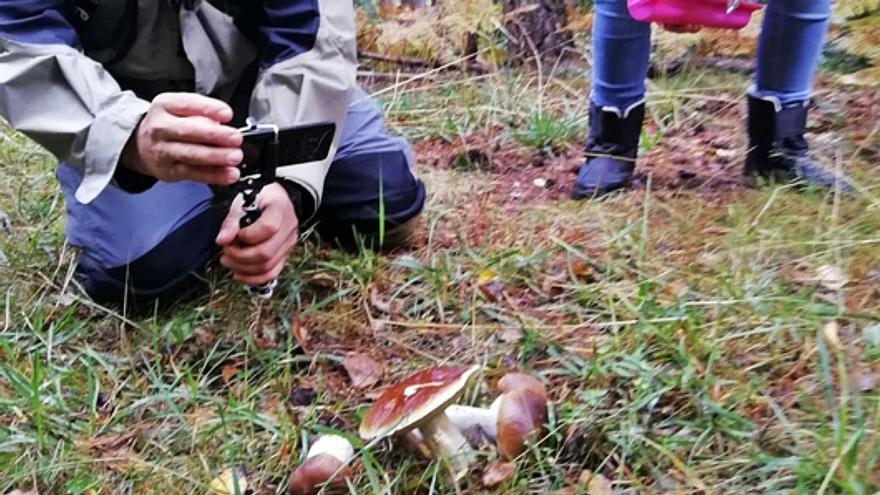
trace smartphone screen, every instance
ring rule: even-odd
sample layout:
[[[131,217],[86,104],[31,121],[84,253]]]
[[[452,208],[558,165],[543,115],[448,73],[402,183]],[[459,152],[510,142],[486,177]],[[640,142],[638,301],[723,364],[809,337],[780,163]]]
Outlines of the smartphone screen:
[[[243,138],[242,148],[244,159],[239,167],[243,177],[260,173],[267,171],[269,167],[284,166],[307,163],[326,159],[329,153],[335,131],[335,123],[321,123],[280,129],[278,136],[279,140],[278,157],[277,163],[271,163],[272,159],[270,145],[275,140],[275,132],[270,129],[257,129],[243,131]]]

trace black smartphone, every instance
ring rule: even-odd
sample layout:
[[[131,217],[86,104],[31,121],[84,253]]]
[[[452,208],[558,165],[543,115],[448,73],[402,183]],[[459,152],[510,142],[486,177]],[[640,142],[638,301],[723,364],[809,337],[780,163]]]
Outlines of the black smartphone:
[[[274,171],[277,166],[286,166],[312,162],[326,159],[331,147],[335,131],[335,124],[330,122],[284,128],[278,129],[278,137],[277,150],[273,150],[273,144],[276,138],[275,130],[267,127],[255,127],[242,130],[243,139],[242,148],[244,158],[239,168],[243,177],[259,174],[266,176],[274,176]],[[274,155],[277,152],[277,161]]]

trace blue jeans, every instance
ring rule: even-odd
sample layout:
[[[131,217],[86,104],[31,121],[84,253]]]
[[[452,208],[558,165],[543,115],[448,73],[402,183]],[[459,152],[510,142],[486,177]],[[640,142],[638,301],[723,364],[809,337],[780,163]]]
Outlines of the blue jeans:
[[[812,81],[820,56],[831,13],[831,0],[768,0],[758,50],[755,83],[752,93],[759,97],[777,99],[783,104],[806,100],[810,97]],[[593,74],[591,99],[599,105],[626,109],[644,98],[651,45],[651,24],[635,21],[629,14],[625,0],[595,0],[595,13],[593,31]]]

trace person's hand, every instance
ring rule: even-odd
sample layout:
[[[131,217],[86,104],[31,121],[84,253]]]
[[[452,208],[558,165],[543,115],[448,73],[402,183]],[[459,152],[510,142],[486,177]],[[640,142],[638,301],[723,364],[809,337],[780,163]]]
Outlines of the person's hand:
[[[662,28],[670,32],[677,33],[695,33],[701,31],[702,26],[694,24],[663,24]]]
[[[225,125],[233,118],[233,110],[225,102],[194,93],[164,93],[156,97],[123,151],[122,164],[135,171],[166,182],[193,181],[207,184],[230,185],[239,179],[240,173],[236,167],[244,158],[241,150],[242,136],[235,128]]]
[[[276,279],[282,271],[287,256],[297,243],[298,237],[298,219],[292,203],[284,187],[276,182],[263,188],[257,198],[256,204],[262,211],[260,218],[252,225],[244,229],[239,229],[239,222],[243,215],[241,195],[237,197],[222,225],[215,242],[224,249],[219,263],[233,272],[236,281],[253,286],[261,285]]]

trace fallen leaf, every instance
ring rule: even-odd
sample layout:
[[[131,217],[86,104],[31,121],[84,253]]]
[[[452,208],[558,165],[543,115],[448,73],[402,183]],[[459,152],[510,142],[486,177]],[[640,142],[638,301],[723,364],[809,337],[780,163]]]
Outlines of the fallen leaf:
[[[355,388],[370,388],[379,382],[382,378],[384,374],[384,370],[383,365],[364,353],[352,353],[347,356],[343,362],[343,365],[351,380],[352,384]]]
[[[835,320],[831,320],[826,322],[822,329],[823,336],[827,344],[832,347],[839,350],[844,348],[839,336],[839,325]]]
[[[116,451],[130,446],[141,434],[143,430],[138,426],[127,431],[119,433],[105,435],[85,441],[81,445],[91,450],[97,451],[101,453],[106,453]]]
[[[513,344],[519,342],[525,335],[523,331],[520,327],[508,326],[502,328],[498,334],[498,337],[501,342],[507,344]]]
[[[491,282],[495,279],[497,275],[495,271],[490,268],[486,268],[479,273],[477,279],[477,285],[483,285],[487,284]]]
[[[209,495],[244,495],[248,490],[248,483],[242,468],[226,469],[219,477],[211,481]]]
[[[237,374],[239,370],[238,366],[229,364],[231,365],[223,365],[221,372],[221,377],[224,384],[228,385],[231,381],[233,377]]]
[[[499,301],[504,291],[504,284],[496,281],[487,284],[479,285],[478,288],[481,294],[485,297],[487,301],[495,303]]]
[[[595,270],[593,266],[585,261],[580,259],[578,260],[574,260],[571,265],[572,274],[576,277],[581,280],[589,280],[593,278],[595,274]]]
[[[516,473],[516,466],[512,463],[503,463],[496,461],[489,464],[484,470],[482,478],[482,483],[485,488],[494,489],[512,478]]]
[[[587,495],[613,495],[613,489],[610,481],[601,474],[593,474],[589,479],[587,486]]]
[[[837,291],[842,289],[848,282],[846,276],[841,268],[831,265],[824,265],[817,268],[816,280],[819,285],[828,290]]]
[[[309,332],[302,323],[299,317],[295,317],[292,319],[291,332],[293,337],[296,342],[304,351],[308,352]]]

